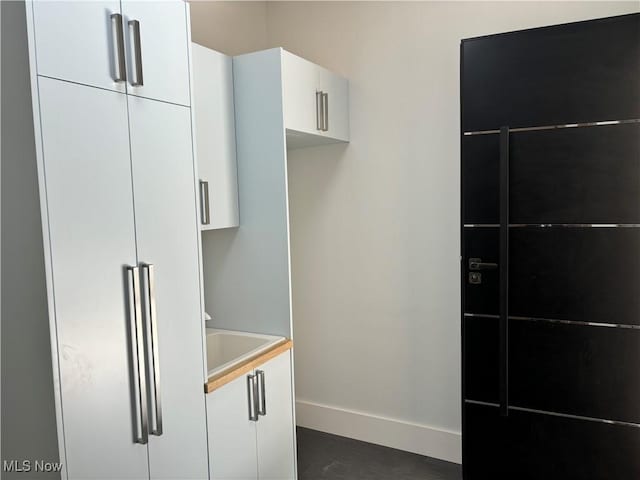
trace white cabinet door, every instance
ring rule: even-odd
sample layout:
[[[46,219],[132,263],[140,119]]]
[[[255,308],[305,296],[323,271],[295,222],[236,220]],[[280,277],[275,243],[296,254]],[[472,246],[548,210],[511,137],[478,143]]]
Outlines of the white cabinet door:
[[[319,79],[320,90],[326,93],[325,110],[326,108],[325,116],[327,124],[325,126],[326,130],[323,135],[339,140],[345,141],[349,141],[349,106],[348,83],[346,79],[335,74],[323,68],[318,67],[320,80]]]
[[[162,435],[149,435],[149,462],[152,479],[202,479],[207,477],[207,454],[205,402],[203,388],[204,364],[202,346],[203,327],[200,308],[198,243],[199,230],[197,221],[190,108],[128,95],[138,261],[142,264],[152,264],[154,272],[149,272],[155,282],[155,299],[158,343],[148,353],[155,352],[156,358],[149,358],[150,362],[159,362],[159,379],[154,380],[150,371],[150,391],[153,396],[157,388],[162,420]],[[153,298],[143,295],[147,321]],[[151,429],[154,425],[155,401],[151,398]],[[147,273],[142,266],[143,287],[147,284]]]
[[[194,95],[193,106],[195,121],[195,137],[198,165],[198,175],[201,182],[201,221],[203,230],[235,227],[239,225],[238,202],[238,193],[233,85],[232,58],[192,42],[192,54]]]
[[[130,353],[127,288],[124,267],[136,265],[134,219],[127,120],[126,95],[99,89],[40,77],[39,87],[42,139],[55,311],[49,313],[55,317],[64,430],[65,465],[69,479],[143,479],[148,477],[147,445],[134,443],[135,423],[139,421],[132,406],[134,401],[133,376]]]
[[[128,60],[128,93],[135,95],[190,106],[189,77],[189,57],[188,53],[189,41],[188,34],[187,3],[181,0],[140,0],[128,1],[121,1],[125,26]]]
[[[256,369],[257,377],[260,378],[259,371],[263,371],[266,414],[259,417],[257,425],[258,477],[262,480],[295,480],[295,440],[293,414],[291,374],[291,350],[278,356]]]
[[[120,1],[65,1],[35,0],[26,8],[33,8],[36,46],[37,74],[117,91],[125,92],[125,81],[116,82],[118,59],[117,38],[118,40],[117,18],[111,19],[111,14],[120,14]]]
[[[288,52],[282,50],[282,73],[285,128],[291,130],[308,133],[321,134],[319,121],[316,94],[319,90],[319,69],[315,64]]]
[[[256,422],[249,419],[249,408],[248,377],[244,375],[207,395],[207,421],[209,440],[209,446],[210,480],[253,480],[258,478],[257,465],[256,436]]]

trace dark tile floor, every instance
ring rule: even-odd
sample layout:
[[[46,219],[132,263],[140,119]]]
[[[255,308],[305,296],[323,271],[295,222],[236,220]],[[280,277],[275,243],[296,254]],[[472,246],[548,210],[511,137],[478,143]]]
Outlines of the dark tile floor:
[[[462,475],[460,465],[406,452],[304,428],[297,428],[298,447],[298,480],[462,480]]]

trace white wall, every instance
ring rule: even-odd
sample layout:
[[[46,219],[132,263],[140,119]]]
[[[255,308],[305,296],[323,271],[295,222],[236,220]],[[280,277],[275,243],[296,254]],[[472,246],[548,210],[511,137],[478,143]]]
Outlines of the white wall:
[[[229,55],[236,55],[266,48],[267,42],[267,26],[266,22],[267,2],[261,1],[212,1],[190,0],[192,41]]]
[[[352,142],[347,146],[329,146],[293,151],[289,155],[289,166],[296,384],[298,424],[459,462],[460,456],[459,154],[459,43],[461,38],[639,11],[639,2],[268,2],[266,11],[267,46],[280,46],[349,77]],[[231,35],[221,46],[244,41],[233,34],[234,28],[226,26]]]

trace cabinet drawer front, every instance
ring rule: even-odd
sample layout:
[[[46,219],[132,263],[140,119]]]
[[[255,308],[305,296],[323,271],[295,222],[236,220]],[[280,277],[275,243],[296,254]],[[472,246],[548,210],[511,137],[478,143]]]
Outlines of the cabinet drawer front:
[[[633,198],[640,198],[640,123],[526,132],[511,132],[510,137],[510,222],[516,224],[524,223],[539,224],[574,223],[583,224],[640,223],[640,202],[628,201]],[[463,155],[462,166],[465,191],[464,206],[464,224],[494,224],[499,222],[499,183],[499,135],[463,136]]]
[[[37,74],[121,92],[126,90],[125,82],[116,82],[116,53],[114,46],[116,33],[112,24],[111,15],[120,13],[120,1],[48,1],[36,0],[32,2],[36,45]]]
[[[463,99],[463,131],[473,131],[495,129],[505,125],[512,127],[551,125],[596,121],[640,118],[640,88],[637,80],[640,76],[640,14],[630,15],[545,28],[545,34],[541,35],[539,29],[468,40],[462,44],[463,79],[461,87]]]

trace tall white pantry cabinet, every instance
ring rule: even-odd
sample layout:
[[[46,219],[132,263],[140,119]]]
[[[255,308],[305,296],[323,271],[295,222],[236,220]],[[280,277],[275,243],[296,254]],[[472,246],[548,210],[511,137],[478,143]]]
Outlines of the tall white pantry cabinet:
[[[199,256],[199,230],[193,145],[189,62],[190,38],[188,4],[182,1],[112,1],[66,2],[35,0],[26,2],[33,105],[44,242],[60,458],[63,463],[63,479],[206,479],[208,475],[206,417],[203,390],[204,371]]]

